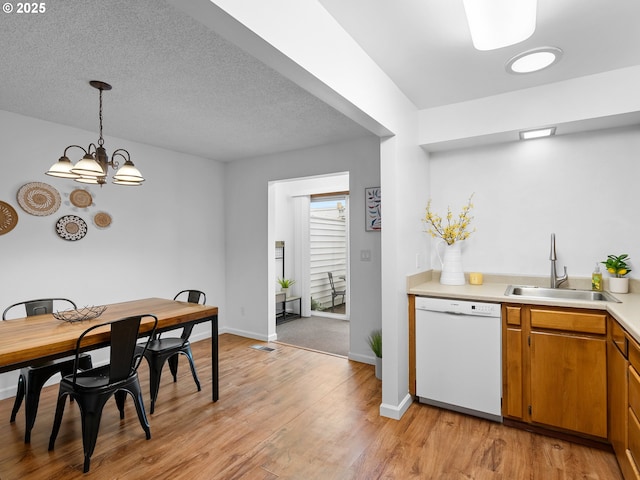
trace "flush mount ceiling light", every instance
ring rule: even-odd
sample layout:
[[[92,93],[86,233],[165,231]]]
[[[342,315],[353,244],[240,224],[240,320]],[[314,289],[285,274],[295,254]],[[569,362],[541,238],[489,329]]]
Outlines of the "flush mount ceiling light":
[[[535,30],[536,24],[537,0],[463,0],[465,10],[474,47],[479,50],[492,50],[515,44],[525,40],[531,36]]]
[[[538,138],[555,135],[556,127],[547,127],[543,128],[519,132],[520,139],[523,140]]]
[[[99,134],[98,145],[91,143],[87,149],[77,145],[71,145],[65,148],[63,155],[45,174],[62,178],[69,178],[81,183],[104,185],[106,183],[109,166],[116,170],[113,179],[113,184],[134,186],[141,185],[144,180],[140,172],[134,165],[127,150],[123,149],[116,149],[113,153],[110,160],[104,147],[103,130],[103,121],[102,94],[103,90],[112,90],[111,85],[101,81],[89,81],[91,86],[99,90]],[[80,148],[84,153],[83,158],[74,166],[67,156],[67,151],[72,148]],[[120,157],[125,161],[121,167],[116,157]]]
[[[505,67],[508,73],[519,74],[523,74],[535,72],[549,67],[559,61],[563,53],[561,49],[554,47],[539,47],[521,53],[511,58],[507,63]]]

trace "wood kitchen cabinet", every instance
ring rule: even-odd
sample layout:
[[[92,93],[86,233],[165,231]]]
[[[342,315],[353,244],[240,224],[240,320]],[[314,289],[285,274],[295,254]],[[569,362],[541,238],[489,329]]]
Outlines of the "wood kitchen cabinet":
[[[633,458],[627,453],[628,439],[629,381],[628,340],[624,331],[613,318],[608,318],[608,341],[607,345],[608,365],[609,440],[615,453],[621,470],[625,479],[636,479],[640,478],[637,474],[633,464]]]
[[[626,464],[624,458],[619,460],[621,468],[626,479],[640,479],[640,387],[640,344],[626,334],[628,349],[627,384],[628,390],[628,408],[625,410],[627,423],[626,450],[625,449]],[[615,449],[617,457],[620,452]]]
[[[505,305],[503,307],[503,417],[538,426],[603,440],[607,438],[607,371],[606,314],[600,311],[526,305]]]
[[[503,415],[519,419],[523,419],[524,414],[523,381],[523,362],[522,318],[522,310],[520,306],[503,306],[503,359]]]

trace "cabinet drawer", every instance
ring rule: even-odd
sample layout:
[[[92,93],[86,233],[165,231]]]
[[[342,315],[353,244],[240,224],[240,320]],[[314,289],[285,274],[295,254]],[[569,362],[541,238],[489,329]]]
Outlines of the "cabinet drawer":
[[[595,334],[606,334],[606,313],[593,313],[570,311],[565,311],[531,308],[531,324],[532,328],[538,328],[568,331]]]
[[[623,328],[614,319],[610,318],[609,321],[609,326],[611,337],[612,342],[616,345],[625,358],[628,358],[628,350],[627,339]]]
[[[521,307],[505,306],[505,313],[506,321],[507,325],[514,326],[521,326]]]

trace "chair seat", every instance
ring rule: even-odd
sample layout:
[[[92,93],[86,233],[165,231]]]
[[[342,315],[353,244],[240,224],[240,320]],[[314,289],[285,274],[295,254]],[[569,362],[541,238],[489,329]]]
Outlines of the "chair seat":
[[[94,390],[99,391],[101,387],[113,386],[114,383],[109,384],[110,378],[109,379],[110,365],[100,366],[83,372],[79,372],[76,377],[76,390]],[[73,386],[73,375],[66,375],[61,381],[61,383],[66,383]]]
[[[39,363],[35,363],[23,368],[26,370],[39,370],[52,369],[56,372],[60,371],[60,368],[67,365],[69,366],[69,371],[72,368],[75,356],[68,356],[53,360]],[[79,357],[82,358],[90,358],[90,354],[84,354]]]
[[[179,337],[168,337],[166,338],[161,338],[151,341],[148,346],[146,351],[153,352],[160,352],[165,353],[170,350],[180,350],[190,344],[189,343],[188,339],[185,343],[185,340]],[[137,349],[141,351],[143,347],[143,345],[138,344]]]

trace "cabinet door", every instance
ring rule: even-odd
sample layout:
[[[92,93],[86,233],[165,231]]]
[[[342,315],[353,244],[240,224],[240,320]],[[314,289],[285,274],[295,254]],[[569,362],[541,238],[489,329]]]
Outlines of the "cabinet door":
[[[522,334],[521,329],[506,328],[504,341],[503,343],[505,351],[504,360],[504,380],[503,385],[504,395],[503,415],[520,419],[523,419],[523,380],[522,357]]]
[[[609,439],[616,455],[619,464],[625,478],[632,478],[633,471],[631,467],[628,463],[628,459],[626,454],[627,444],[627,431],[628,397],[627,360],[616,344],[616,340],[612,339],[607,345],[608,355],[608,391],[609,413]]]
[[[521,312],[522,310],[520,306],[513,306],[503,305],[502,315],[503,319],[503,415],[512,418],[522,419],[524,411],[523,370],[522,323]]]
[[[571,335],[563,335],[531,331],[531,420],[534,422],[566,429],[603,438],[607,438],[607,404],[606,339]]]

